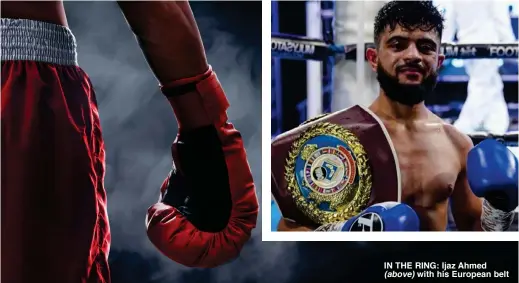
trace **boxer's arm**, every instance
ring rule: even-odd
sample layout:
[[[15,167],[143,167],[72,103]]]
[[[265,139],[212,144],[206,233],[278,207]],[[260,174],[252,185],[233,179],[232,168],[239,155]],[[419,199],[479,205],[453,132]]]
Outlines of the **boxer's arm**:
[[[198,29],[188,2],[169,1],[165,2],[118,2],[122,11],[137,39],[151,69],[159,81],[163,92],[172,106],[179,126],[179,133],[172,147],[174,169],[161,187],[161,200],[148,209],[147,222],[148,236],[154,245],[168,257],[186,266],[199,267],[215,267],[236,258],[249,238],[257,220],[258,206],[255,190],[241,135],[228,120],[226,112],[229,105],[220,83],[208,64]]]
[[[458,132],[454,138],[454,143],[457,147],[460,153],[461,169],[458,175],[453,192],[451,196],[451,206],[454,219],[455,220],[457,229],[461,231],[482,231],[481,225],[482,203],[482,199],[478,198],[472,191],[469,185],[467,178],[466,168],[467,166],[467,154],[474,145],[469,137]]]
[[[118,4],[137,39],[151,69],[161,84],[164,85],[177,80],[196,76],[203,73],[209,68],[199,30],[188,2],[184,1],[155,1],[149,2],[119,1]]]
[[[459,173],[453,193],[451,197],[451,203],[453,216],[458,230],[463,231],[482,231],[481,225],[482,203],[482,199],[476,197],[470,188],[466,175],[465,167],[462,172]]]
[[[134,33],[146,59],[152,71],[157,78],[164,91],[168,89],[182,81],[191,82],[198,80],[202,80],[209,67],[200,34],[188,1],[156,1],[148,2],[120,1],[118,3],[129,25]],[[203,102],[196,91],[188,91],[180,95],[169,96],[168,99],[174,110],[179,126],[182,125],[180,131],[211,125],[213,121],[203,113],[192,115],[195,109],[204,109]]]

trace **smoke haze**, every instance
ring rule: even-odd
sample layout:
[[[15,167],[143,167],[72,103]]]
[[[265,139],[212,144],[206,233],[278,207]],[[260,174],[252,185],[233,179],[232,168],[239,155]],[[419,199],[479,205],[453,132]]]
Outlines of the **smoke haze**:
[[[89,75],[96,90],[106,146],[107,158],[106,189],[108,193],[108,205],[112,234],[112,248],[110,258],[113,282],[230,282],[247,282],[268,275],[271,282],[282,282],[289,274],[274,272],[282,265],[289,266],[295,262],[295,254],[284,251],[291,246],[275,243],[261,245],[261,217],[250,241],[242,252],[242,256],[230,264],[210,270],[189,269],[173,262],[158,252],[147,239],[144,222],[147,208],[159,199],[159,187],[171,168],[170,146],[177,132],[175,119],[169,105],[158,89],[158,84],[145,61],[137,43],[116,3],[112,2],[65,2],[69,24],[77,39],[80,65]],[[261,199],[261,9],[261,1],[231,5],[220,2],[193,2],[192,7],[202,35],[208,58],[223,85],[231,105],[228,114],[231,121],[242,134],[258,192],[258,198]]]

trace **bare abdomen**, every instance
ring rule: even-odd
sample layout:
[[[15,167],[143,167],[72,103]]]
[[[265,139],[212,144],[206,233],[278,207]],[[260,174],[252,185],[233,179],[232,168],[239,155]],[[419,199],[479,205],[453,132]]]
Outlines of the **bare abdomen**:
[[[40,2],[12,1],[1,1],[1,18],[26,19],[33,20],[51,23],[64,26],[67,26],[66,16],[62,1],[44,1]]]

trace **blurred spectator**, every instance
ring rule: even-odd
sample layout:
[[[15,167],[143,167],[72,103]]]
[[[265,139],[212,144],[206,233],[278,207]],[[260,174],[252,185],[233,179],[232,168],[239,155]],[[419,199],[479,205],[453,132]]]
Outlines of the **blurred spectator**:
[[[477,131],[484,131],[496,134],[503,134],[508,130],[510,119],[507,106],[503,92],[503,82],[499,73],[499,59],[471,59],[464,61],[465,69],[469,77],[467,97],[458,119],[454,124],[458,129],[467,134]],[[516,41],[511,22],[508,3],[500,1],[460,1],[438,0],[434,1],[445,14],[445,27],[442,38],[443,43],[452,42],[456,35],[459,44],[484,44],[511,43]]]
[[[352,60],[341,60],[335,64],[333,83],[332,111],[336,111],[353,106],[357,104],[365,106],[369,106],[378,95],[379,90],[375,72],[373,72],[367,62],[365,65],[363,74],[356,74],[356,61]],[[374,26],[374,19],[379,10],[388,1],[335,1],[335,42],[342,45],[357,44],[359,21],[364,22],[364,42],[369,43],[374,41],[374,36],[373,32]],[[363,75],[365,80],[364,89],[357,89],[357,75]]]

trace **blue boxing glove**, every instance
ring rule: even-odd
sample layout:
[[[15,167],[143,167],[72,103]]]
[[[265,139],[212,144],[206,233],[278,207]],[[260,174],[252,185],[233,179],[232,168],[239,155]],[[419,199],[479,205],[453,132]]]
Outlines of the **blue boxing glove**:
[[[385,202],[370,206],[360,214],[346,221],[322,225],[314,231],[354,231],[367,232],[390,231],[419,231],[419,219],[415,211],[410,207],[408,205],[396,202]]]
[[[482,227],[484,231],[507,231],[513,220],[513,211],[518,205],[518,161],[514,154],[503,144],[493,139],[486,139],[478,144],[468,153],[467,164],[467,179],[472,190],[476,196],[484,198],[483,207],[483,212],[481,217]]]

